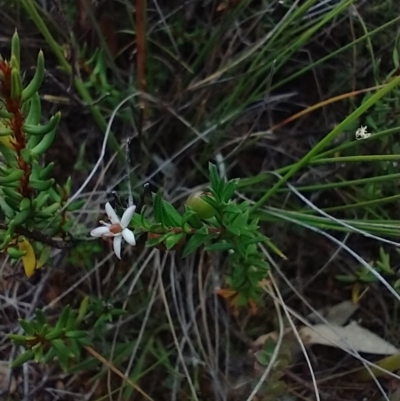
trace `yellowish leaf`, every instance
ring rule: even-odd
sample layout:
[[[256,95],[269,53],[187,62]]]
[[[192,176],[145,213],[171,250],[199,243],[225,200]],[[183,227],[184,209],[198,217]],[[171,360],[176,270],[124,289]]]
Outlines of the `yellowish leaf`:
[[[9,136],[0,136],[0,142],[5,146],[10,149],[14,149],[13,145],[12,144],[12,138],[9,134]]]
[[[36,266],[36,256],[33,248],[30,242],[25,238],[22,241],[18,242],[18,246],[20,250],[25,252],[25,254],[22,258],[22,261],[25,273],[28,278],[32,276],[35,270]]]
[[[375,362],[375,366],[381,367],[379,369],[373,366],[370,366],[370,371],[364,368],[359,372],[355,375],[356,379],[364,382],[373,380],[374,378],[386,376],[386,373],[380,369],[382,369],[383,369],[389,372],[394,372],[400,369],[400,354],[394,354]]]

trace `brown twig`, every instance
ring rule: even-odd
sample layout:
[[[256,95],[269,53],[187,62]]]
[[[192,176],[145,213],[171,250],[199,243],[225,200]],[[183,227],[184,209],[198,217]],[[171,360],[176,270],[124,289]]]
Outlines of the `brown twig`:
[[[105,359],[105,358],[92,348],[88,346],[84,346],[87,352],[88,352],[94,357],[106,366],[112,371],[116,374],[148,400],[150,401],[154,401],[149,395],[142,390],[139,386],[134,383],[111,363]]]
[[[15,228],[15,232],[28,238],[36,241],[41,242],[54,248],[61,249],[66,249],[71,248],[76,245],[77,241],[81,241],[84,239],[73,239],[66,241],[60,238],[56,238],[50,237],[38,231],[31,231],[21,226]],[[0,224],[0,230],[7,230],[8,228],[6,224]]]

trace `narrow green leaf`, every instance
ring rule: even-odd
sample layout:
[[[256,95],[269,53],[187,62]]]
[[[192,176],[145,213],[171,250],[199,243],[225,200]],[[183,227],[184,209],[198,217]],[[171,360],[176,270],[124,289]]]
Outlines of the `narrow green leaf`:
[[[165,241],[166,248],[169,250],[170,249],[171,249],[181,241],[186,235],[185,233],[179,233],[177,234],[172,234],[167,237]]]
[[[15,343],[20,345],[24,345],[26,342],[26,337],[24,335],[16,334],[7,334],[7,337]]]
[[[89,338],[85,337],[76,339],[78,342],[80,344],[83,346],[93,346],[93,344]]]
[[[160,244],[161,243],[170,235],[170,233],[166,233],[161,235],[156,238],[150,239],[146,241],[146,247],[153,247]]]
[[[162,203],[162,196],[160,191],[159,191],[154,195],[153,200],[153,210],[154,218],[156,223],[161,223],[162,227],[166,227],[165,223],[164,222],[165,218],[164,217],[164,209]]]
[[[38,363],[42,360],[44,352],[42,344],[39,343],[37,349],[34,350],[34,360],[37,364]]]
[[[68,305],[66,306],[65,306],[61,313],[61,314],[55,326],[55,329],[60,329],[65,327],[68,321],[71,310],[69,305]]]
[[[209,163],[209,177],[211,185],[211,188],[214,190],[220,195],[219,192],[220,188],[221,180],[218,173],[217,169],[215,165],[211,163]]]
[[[182,218],[181,214],[177,211],[173,205],[164,200],[162,200],[163,211],[163,215],[165,219],[165,224],[172,227],[181,227],[182,223]]]
[[[22,365],[28,361],[33,359],[34,357],[34,352],[31,350],[27,350],[16,358],[11,365],[12,368],[14,368],[18,367]]]
[[[87,336],[87,332],[84,330],[73,330],[65,333],[65,337],[70,338],[79,338]]]
[[[32,322],[27,322],[27,321],[23,319],[19,319],[19,322],[21,326],[26,333],[31,336],[35,335],[36,332],[31,323]]]
[[[53,360],[57,355],[57,353],[54,347],[51,347],[48,352],[44,355],[43,359],[43,363],[46,364]]]
[[[227,202],[230,200],[237,188],[239,183],[239,180],[232,180],[226,184],[224,190],[222,198],[223,202]]]
[[[234,249],[234,245],[228,242],[222,242],[224,243],[219,242],[221,243],[216,243],[208,245],[205,248],[206,251],[226,251],[232,249]]]
[[[61,338],[65,334],[66,330],[67,329],[63,328],[61,329],[53,329],[48,333],[45,335],[45,339],[49,341],[50,341]]]
[[[196,233],[192,235],[184,248],[182,255],[182,257],[185,257],[189,255],[195,251],[200,247],[205,244],[211,239],[216,236],[214,235],[216,234],[208,234],[206,230],[206,227],[203,228],[197,231]]]
[[[63,340],[59,339],[55,339],[51,341],[52,346],[56,349],[57,353],[57,355],[61,357],[66,358],[74,357],[74,355],[70,349],[66,346]]]
[[[79,323],[83,320],[87,313],[89,306],[90,299],[89,296],[85,296],[80,305],[77,319],[77,323]]]
[[[75,357],[78,361],[80,360],[82,348],[79,342],[78,343],[78,338],[72,338],[69,343],[69,347],[70,347]]]
[[[43,325],[47,323],[47,319],[45,313],[40,309],[36,309],[35,313],[36,315],[37,320],[39,323],[39,324]]]

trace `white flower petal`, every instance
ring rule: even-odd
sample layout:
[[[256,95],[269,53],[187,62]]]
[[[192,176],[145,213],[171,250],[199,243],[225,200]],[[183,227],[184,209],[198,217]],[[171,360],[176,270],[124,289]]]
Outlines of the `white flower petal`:
[[[126,209],[122,217],[121,222],[122,227],[125,228],[128,226],[131,221],[136,208],[136,205],[133,205]]]
[[[124,229],[122,232],[122,235],[126,242],[133,246],[137,245],[136,244],[135,236],[133,232],[132,231],[128,229]]]
[[[121,250],[122,236],[120,235],[114,237],[113,244],[114,252],[118,259],[121,259]]]
[[[107,215],[113,225],[114,224],[120,223],[120,220],[113,208],[109,202],[107,202],[105,206],[106,211]]]
[[[112,234],[109,229],[108,227],[104,226],[100,227],[98,227],[94,229],[90,232],[90,235],[96,237],[111,236]]]

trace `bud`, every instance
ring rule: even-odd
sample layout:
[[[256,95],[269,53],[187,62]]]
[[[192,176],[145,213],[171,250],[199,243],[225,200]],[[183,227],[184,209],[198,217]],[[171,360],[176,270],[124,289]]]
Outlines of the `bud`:
[[[215,210],[213,206],[212,206],[207,202],[203,199],[202,200],[201,196],[206,194],[202,191],[197,191],[189,196],[186,202],[186,205],[193,209],[196,213],[197,217],[201,219],[208,219],[215,216],[216,211]]]

